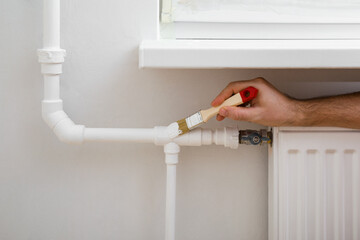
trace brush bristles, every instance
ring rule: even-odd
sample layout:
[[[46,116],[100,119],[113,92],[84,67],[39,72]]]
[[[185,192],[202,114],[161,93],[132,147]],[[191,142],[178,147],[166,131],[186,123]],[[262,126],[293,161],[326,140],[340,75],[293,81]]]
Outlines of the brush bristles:
[[[182,119],[178,121],[177,122],[179,126],[179,134],[180,132],[179,136],[180,135],[184,134],[190,131],[187,125],[185,117],[184,119]]]

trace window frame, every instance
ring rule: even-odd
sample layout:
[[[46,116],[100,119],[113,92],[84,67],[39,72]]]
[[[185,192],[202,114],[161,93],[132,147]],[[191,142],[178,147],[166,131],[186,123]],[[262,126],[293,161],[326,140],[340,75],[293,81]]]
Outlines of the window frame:
[[[161,23],[160,19],[164,19],[164,12],[158,12],[158,19],[153,18],[156,23],[157,38],[143,40],[140,45],[139,52],[139,68],[146,68],[245,68],[349,68],[354,69],[360,68],[360,39],[357,39],[357,35],[352,39],[327,39],[317,38],[313,35],[299,39],[293,39],[284,37],[275,39],[273,38],[265,38],[261,39],[256,37],[242,38],[237,37],[233,38],[225,38],[224,35],[217,37],[200,36],[197,40],[195,37],[184,36],[191,33],[190,29],[183,32],[183,37],[178,33],[181,33],[180,28],[175,29],[173,24],[169,23]],[[160,11],[161,1],[157,0],[158,8]],[[351,24],[359,27],[358,23],[344,23]],[[171,19],[168,13],[166,15],[167,20]],[[320,23],[323,24],[332,24],[330,23]],[[195,27],[192,31],[196,31]]]
[[[161,34],[162,38],[179,39],[287,39],[360,39],[360,7],[352,10],[351,5],[341,8],[340,5],[338,10],[333,7],[326,9],[311,7],[304,8],[290,7],[284,7],[290,11],[297,12],[301,11],[310,12],[302,15],[289,13],[285,14],[283,12],[277,13],[279,6],[271,5],[263,7],[265,10],[254,11],[254,9],[261,9],[262,5],[259,6],[255,5],[251,9],[247,9],[245,4],[238,7],[238,4],[222,4],[227,7],[223,10],[220,6],[218,10],[193,10],[190,0],[187,5],[179,2],[186,2],[178,0],[162,0],[162,15]],[[271,10],[273,6],[276,10]]]

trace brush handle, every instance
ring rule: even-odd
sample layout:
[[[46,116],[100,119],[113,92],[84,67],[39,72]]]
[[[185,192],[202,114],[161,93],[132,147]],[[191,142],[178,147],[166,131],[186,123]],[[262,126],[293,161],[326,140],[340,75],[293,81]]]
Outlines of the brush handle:
[[[204,122],[206,122],[211,118],[218,114],[221,108],[227,106],[237,106],[247,102],[253,99],[257,96],[258,91],[259,90],[253,87],[248,87],[224,101],[221,105],[204,110],[201,110],[200,112],[202,116]]]

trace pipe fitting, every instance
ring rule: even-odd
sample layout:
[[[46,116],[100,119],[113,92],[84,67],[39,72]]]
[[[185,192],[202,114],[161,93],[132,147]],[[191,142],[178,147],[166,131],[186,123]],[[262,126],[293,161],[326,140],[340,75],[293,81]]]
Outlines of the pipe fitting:
[[[240,130],[239,133],[239,144],[254,145],[258,145],[267,144],[265,143],[271,144],[272,138],[272,134],[270,130],[269,133],[266,129],[256,130],[252,130],[249,129],[245,130]]]
[[[60,99],[56,100],[43,100],[42,103],[42,117],[43,119],[52,130],[58,122],[65,118],[68,118],[67,114],[63,111],[63,101]]]
[[[198,128],[198,129],[193,130],[186,134],[177,137],[173,139],[170,138],[168,132],[167,127],[161,126],[157,126],[154,128],[155,132],[154,141],[155,145],[163,146],[164,145],[168,143],[173,142],[178,144],[182,146],[192,146],[211,145],[212,143],[212,131],[210,130]]]
[[[172,141],[171,140],[169,137],[168,132],[166,127],[160,126],[155,126],[154,129],[154,141],[155,145],[162,146]]]
[[[159,145],[162,146],[167,144],[173,142],[181,146],[194,146],[211,145],[213,142],[217,145],[222,145],[229,148],[233,149],[237,149],[239,144],[238,140],[238,136],[239,132],[237,128],[226,127],[222,129],[217,129],[214,131],[207,129],[198,128],[191,131],[183,135],[181,135],[172,139],[169,136],[167,129],[167,127],[158,126],[154,128],[154,141],[155,145]]]
[[[237,128],[226,127],[225,126],[223,130],[217,129],[215,131],[213,135],[215,145],[223,145],[232,149],[237,149],[239,144],[239,142],[238,138],[239,132]]]
[[[75,125],[73,121],[68,118],[66,118],[62,120],[53,128],[55,134],[59,139],[61,141],[65,143],[75,144],[79,144],[83,143],[84,139],[84,134],[85,126],[81,125]]]
[[[62,72],[62,63],[41,63],[41,73],[44,75],[60,75]]]
[[[213,141],[213,134],[211,130],[209,129],[204,129],[198,128],[189,132],[174,139],[173,140],[174,142],[184,146],[194,146],[211,145]]]
[[[42,118],[53,131],[60,141],[67,143],[81,144],[84,140],[84,135],[85,127],[82,125],[76,125],[63,110],[63,104],[62,100],[58,98],[59,86],[59,76],[62,72],[62,63],[65,61],[66,51],[62,49],[41,49],[37,50],[39,61],[41,64],[41,72],[44,76],[45,82],[45,100],[42,101]],[[51,99],[46,99],[48,97]]]
[[[61,141],[67,143],[76,143],[78,144],[84,142],[84,133],[85,127],[82,125],[77,125],[73,123],[65,112],[63,111],[62,100],[43,100],[42,103],[42,117],[43,119]]]
[[[50,64],[63,63],[65,59],[66,53],[67,52],[63,49],[38,49],[37,51],[39,62],[42,63]]]
[[[178,144],[171,142],[164,146],[164,152],[166,156],[165,162],[167,163],[165,164],[172,164],[174,165],[178,163],[178,155],[180,151],[180,148]]]

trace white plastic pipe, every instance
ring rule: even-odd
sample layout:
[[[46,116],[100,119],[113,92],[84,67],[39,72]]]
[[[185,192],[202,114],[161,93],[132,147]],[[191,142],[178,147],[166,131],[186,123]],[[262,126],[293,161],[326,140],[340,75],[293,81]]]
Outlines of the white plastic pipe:
[[[167,168],[166,189],[166,204],[165,225],[165,240],[174,240],[175,238],[175,226],[176,204],[176,165],[171,164],[167,164]]]
[[[166,127],[144,128],[146,129],[136,128],[86,128],[82,125],[78,125],[73,122],[63,110],[63,104],[60,98],[60,75],[62,72],[62,65],[66,54],[65,50],[60,48],[60,0],[44,0],[44,21],[43,26],[44,30],[43,45],[43,49],[38,50],[39,61],[41,64],[41,71],[44,76],[44,99],[42,102],[42,115],[44,120],[55,133],[61,141],[68,143],[82,143],[86,141],[92,142],[97,141],[112,141],[149,142],[153,142],[157,145],[165,145],[171,142],[184,146],[197,146],[215,144],[234,148],[238,148],[237,129],[233,129],[227,128],[213,132],[210,130],[198,129],[187,134],[173,139],[169,138],[169,133]]]
[[[44,120],[60,140],[67,143],[83,143],[84,141],[95,142],[117,141],[124,142],[141,142],[154,143],[157,145],[164,146],[164,151],[166,156],[167,174],[166,197],[166,221],[165,240],[175,240],[175,234],[176,176],[176,165],[178,162],[179,146],[198,146],[214,144],[221,145],[232,148],[238,148],[238,130],[235,128],[230,128],[218,129],[215,131],[204,129],[197,129],[174,139],[170,138],[167,127],[141,128],[87,128],[82,125],[75,124],[63,110],[63,103],[60,97],[60,75],[62,72],[62,65],[66,52],[60,48],[60,0],[44,0],[44,24],[43,49],[38,50],[39,61],[41,64],[41,71],[44,77],[44,98],[42,102],[42,116]]]
[[[178,162],[178,155],[180,151],[179,145],[172,143],[167,143],[164,148],[165,156],[165,160],[167,167],[166,191],[166,204],[165,225],[166,223],[165,230],[165,240],[175,240],[175,227],[176,205],[176,165]]]
[[[60,96],[59,97],[60,91],[60,80],[59,75],[44,75],[44,100],[58,100]]]
[[[47,49],[56,49],[60,48],[60,0],[44,0],[43,3],[43,28],[44,26],[43,33],[43,40],[44,48]]]
[[[84,133],[84,140],[90,142],[94,141],[99,142],[117,141],[124,142],[144,142],[153,143],[155,138],[155,130],[152,128],[85,128]]]

